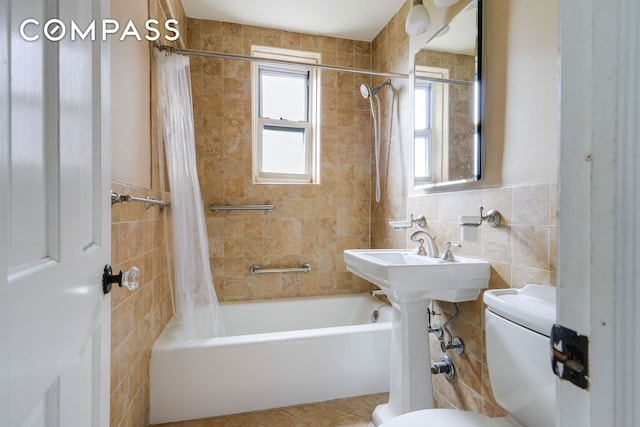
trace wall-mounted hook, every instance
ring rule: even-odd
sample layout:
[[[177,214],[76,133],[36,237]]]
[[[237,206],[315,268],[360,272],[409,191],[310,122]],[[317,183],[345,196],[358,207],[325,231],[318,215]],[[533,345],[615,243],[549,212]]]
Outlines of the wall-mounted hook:
[[[483,207],[480,207],[480,216],[482,221],[486,221],[490,225],[493,227],[497,227],[500,224],[501,220],[501,214],[496,210],[491,210],[486,214],[488,215],[483,215]]]
[[[398,230],[401,229],[406,229],[410,228],[415,224],[422,228],[426,227],[426,219],[424,215],[420,215],[416,219],[412,213],[409,220],[405,220],[389,221],[389,223],[393,228]]]
[[[501,223],[501,214],[496,210],[490,210],[487,215],[483,215],[484,208],[480,206],[480,216],[472,216],[466,215],[458,217],[460,229],[460,239],[463,241],[476,241],[478,236],[478,228],[483,222],[487,222],[491,226],[495,228]]]
[[[480,207],[480,216],[459,216],[459,225],[462,226],[476,227],[480,226],[482,222],[486,222],[493,227],[497,227],[501,221],[501,214],[496,210],[490,210],[487,215],[483,215],[484,208]]]
[[[418,225],[420,227],[424,228],[426,225],[426,219],[424,215],[421,215],[416,218],[415,219],[412,213],[410,216],[410,219],[411,223]]]

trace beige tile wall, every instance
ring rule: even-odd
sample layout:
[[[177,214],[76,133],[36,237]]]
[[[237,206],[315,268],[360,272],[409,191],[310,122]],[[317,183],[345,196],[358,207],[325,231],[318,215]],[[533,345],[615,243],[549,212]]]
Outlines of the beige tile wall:
[[[556,206],[557,185],[553,182],[519,186],[409,197],[408,211],[424,214],[428,219],[428,229],[436,236],[441,248],[444,241],[460,242],[457,215],[477,215],[479,206],[484,206],[486,210],[497,209],[502,215],[502,223],[496,229],[485,223],[479,229],[477,242],[461,242],[463,247],[453,252],[485,259],[491,263],[490,289],[520,287],[530,283],[555,285],[556,281],[556,237],[557,233]],[[484,305],[481,297],[476,301],[459,304],[461,316],[451,327],[452,333],[462,339],[465,344],[465,352],[460,357],[451,350],[446,353],[452,358],[458,375],[452,382],[438,376],[434,377],[434,395],[437,406],[461,408],[491,415],[503,415],[502,411],[496,404],[491,391],[486,362],[486,352],[484,338]],[[434,303],[432,307],[438,314],[431,320],[442,324],[452,317],[456,310],[451,303]],[[441,353],[439,340],[432,335],[431,340],[432,358],[436,359]]]
[[[475,57],[470,55],[460,54],[455,54],[444,52],[421,49],[415,56],[415,65],[431,66],[448,69],[450,79],[466,81],[472,81],[475,77]]]
[[[112,248],[111,263],[114,271],[127,270],[134,265],[141,269],[140,287],[134,293],[122,288],[114,287],[112,292],[111,355],[111,394],[110,423],[113,427],[145,426],[149,425],[149,365],[151,348],[172,315],[168,265],[171,258],[171,222],[170,210],[163,214],[157,206],[147,210],[142,203],[113,204],[111,211],[112,225]],[[157,139],[158,135],[154,102],[151,102],[151,163],[140,165],[151,170],[151,188],[139,188],[122,182],[112,182],[112,191],[135,196],[170,200],[170,193],[162,191]],[[149,0],[149,15],[163,22],[166,16],[171,16],[168,2],[161,0]],[[185,16],[180,2],[171,1],[172,5],[178,16]],[[155,87],[151,85],[152,100],[155,97]],[[181,32],[186,31],[186,27],[181,25]],[[117,152],[112,160],[117,161]],[[165,220],[168,231],[165,235]],[[151,69],[149,83],[151,84]]]
[[[206,216],[213,276],[219,299],[223,301],[356,293],[365,291],[368,285],[345,271],[342,252],[346,248],[370,247],[371,122],[368,102],[359,95],[359,83],[370,83],[369,77],[328,71],[321,71],[321,183],[317,185],[256,185],[252,183],[251,132],[251,64],[246,61],[192,57],[191,67],[196,131],[198,170],[205,205],[275,204],[275,212],[208,212]],[[320,52],[324,64],[364,68],[370,68],[370,43],[212,21],[189,19],[189,48],[249,55],[252,44]],[[251,276],[248,269],[254,264],[267,268],[293,267],[310,262],[313,272]]]
[[[383,200],[381,204],[372,203],[372,248],[415,247],[408,239],[408,231],[395,231],[386,223],[391,219],[408,218],[410,214],[427,216],[427,229],[436,236],[441,249],[445,241],[459,242],[457,215],[477,215],[480,207],[499,210],[503,215],[503,223],[495,229],[487,225],[481,226],[478,242],[464,243],[458,253],[483,258],[491,263],[490,288],[520,287],[530,283],[556,284],[556,202],[557,186],[555,181],[479,190],[413,195],[406,180],[408,163],[412,158],[413,123],[410,117],[408,85],[393,81],[397,88],[397,101],[386,100],[382,134],[392,135],[390,139],[383,140],[383,164],[387,165],[383,178]],[[458,336],[465,342],[465,353],[459,357],[452,351],[447,351],[454,363],[457,375],[452,382],[440,376],[433,377],[435,404],[439,407],[455,407],[495,416],[504,415],[492,395],[485,358],[483,304],[480,297],[477,301],[459,304],[461,316],[451,327],[453,334]],[[381,32],[372,44],[372,63],[376,69],[406,73],[409,71],[409,43],[402,26],[408,11],[406,4]],[[438,313],[432,320],[442,324],[454,314],[452,303],[435,303],[432,308]],[[431,337],[432,359],[437,359],[441,352],[438,338]],[[390,111],[401,111],[398,117]]]
[[[402,79],[392,79],[394,97],[387,93],[381,93],[382,108],[381,145],[381,165],[382,199],[380,203],[372,202],[372,228],[371,232],[372,248],[406,248],[406,231],[392,229],[388,224],[389,219],[407,219],[407,196],[409,192],[408,181],[406,177],[407,162],[410,157],[413,121],[409,93],[409,81]],[[390,72],[409,73],[409,38],[404,29],[404,21],[409,9],[406,3],[372,42],[372,59],[373,69]]]
[[[148,425],[149,393],[149,371],[150,349],[172,315],[171,300],[169,292],[166,247],[163,218],[158,206],[147,210],[142,203],[115,204],[112,208],[112,266],[115,271],[126,270],[135,265],[141,270],[140,288],[135,291],[114,287],[112,291],[111,382],[111,426],[139,426]],[[168,199],[169,195],[156,190],[135,188],[113,182],[111,187],[114,191],[136,196]]]

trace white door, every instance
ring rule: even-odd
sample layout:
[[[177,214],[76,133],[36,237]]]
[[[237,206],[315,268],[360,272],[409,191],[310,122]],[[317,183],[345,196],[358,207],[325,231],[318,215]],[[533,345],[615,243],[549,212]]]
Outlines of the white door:
[[[100,18],[108,13],[108,0],[3,0],[0,4],[0,359],[0,427],[47,426],[65,427],[108,426],[109,411],[110,297],[102,295],[101,273],[110,256],[109,151],[108,44],[87,40],[71,41],[69,35],[56,42],[44,40],[43,29],[50,18],[59,18],[69,30],[72,20],[84,28],[95,18],[99,28]],[[26,41],[19,33],[20,24],[27,18],[36,19],[40,24],[30,24],[25,31],[29,36],[40,35],[37,41]]]
[[[638,81],[640,70],[640,7],[637,0],[560,0],[561,91],[561,135],[558,258],[558,323],[589,337],[589,390],[583,390],[561,380],[558,386],[558,426],[614,426],[618,427],[639,426],[640,413],[640,316],[637,311],[640,306],[640,180],[640,85]]]

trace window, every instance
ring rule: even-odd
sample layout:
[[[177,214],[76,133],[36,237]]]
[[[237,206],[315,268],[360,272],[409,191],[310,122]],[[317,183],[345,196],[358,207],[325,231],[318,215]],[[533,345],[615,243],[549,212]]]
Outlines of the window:
[[[280,183],[318,183],[318,155],[319,129],[317,117],[318,111],[318,73],[314,68],[304,65],[319,63],[319,54],[253,46],[252,54],[263,58],[284,60],[290,62],[299,62],[301,65],[270,62],[254,62],[252,71],[253,111],[253,170],[254,182],[267,184]]]
[[[449,86],[443,82],[450,76],[448,70],[434,67],[416,66],[415,87],[414,86],[415,98],[414,159],[414,180],[417,185],[424,185],[443,180],[446,169],[445,164],[448,160],[448,144],[443,143],[449,139]]]
[[[433,182],[433,134],[432,130],[433,116],[433,108],[432,83],[424,78],[416,77],[415,82],[415,163],[414,171],[415,181],[419,183]]]

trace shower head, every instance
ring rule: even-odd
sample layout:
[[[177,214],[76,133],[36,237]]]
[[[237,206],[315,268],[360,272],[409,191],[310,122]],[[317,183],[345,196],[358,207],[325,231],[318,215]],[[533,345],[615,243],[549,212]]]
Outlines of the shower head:
[[[360,90],[362,97],[366,99],[369,98],[369,97],[371,93],[371,89],[368,85],[363,83],[363,84],[360,85]]]
[[[366,99],[372,96],[376,96],[380,91],[383,87],[391,87],[391,80],[389,79],[377,87],[371,88],[366,84],[364,84],[364,83],[360,85],[360,91],[362,96]]]

